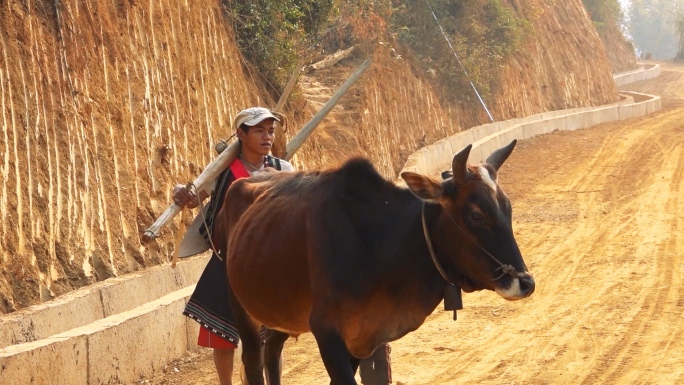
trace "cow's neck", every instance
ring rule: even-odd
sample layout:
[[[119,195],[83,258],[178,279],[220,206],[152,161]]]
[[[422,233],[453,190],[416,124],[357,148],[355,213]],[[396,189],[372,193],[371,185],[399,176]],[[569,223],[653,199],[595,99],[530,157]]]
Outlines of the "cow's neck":
[[[410,204],[411,219],[406,223],[408,227],[406,243],[412,247],[404,247],[397,257],[398,263],[402,263],[406,268],[400,295],[396,296],[397,304],[386,327],[382,332],[383,342],[395,340],[412,331],[417,329],[436,308],[444,297],[444,287],[446,283],[435,266],[429,253],[422,226],[421,201]],[[439,207],[430,207],[426,212],[428,222],[432,222],[438,213]]]
[[[396,340],[421,326],[429,315],[433,313],[444,297],[445,280],[441,277],[430,256],[423,231],[421,214],[422,202],[409,192],[406,192],[383,198],[378,207],[381,212],[389,217],[387,222],[388,228],[378,236],[387,237],[384,241],[377,241],[384,245],[380,253],[373,255],[381,262],[378,271],[372,270],[356,273],[372,281],[362,306],[357,307],[357,313],[344,326],[348,347],[354,355],[363,356],[372,353],[373,349],[383,343]],[[440,208],[430,206],[426,213],[430,228],[435,232],[436,222]]]

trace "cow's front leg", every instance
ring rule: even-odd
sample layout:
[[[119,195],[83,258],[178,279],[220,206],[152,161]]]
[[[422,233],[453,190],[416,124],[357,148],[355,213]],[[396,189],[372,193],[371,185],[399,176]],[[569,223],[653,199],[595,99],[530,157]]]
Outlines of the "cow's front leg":
[[[345,343],[340,333],[316,318],[312,317],[310,323],[312,333],[316,339],[323,362],[331,379],[331,385],[357,385],[354,375],[358,366],[359,360],[353,357],[348,351]]]
[[[282,352],[285,341],[289,338],[289,334],[273,330],[269,330],[268,336],[265,343],[264,350],[264,366],[266,370],[267,380],[267,385],[281,385],[282,361]]]

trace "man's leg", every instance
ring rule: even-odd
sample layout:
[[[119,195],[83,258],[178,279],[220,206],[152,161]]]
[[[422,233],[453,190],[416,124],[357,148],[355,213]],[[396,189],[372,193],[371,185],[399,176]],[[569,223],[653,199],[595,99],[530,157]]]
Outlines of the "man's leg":
[[[375,383],[378,385],[387,385],[392,382],[391,371],[390,351],[390,347],[388,344],[384,344],[375,351],[372,356],[374,363]]]
[[[389,385],[392,381],[391,377],[390,352],[390,348],[388,344],[384,344],[377,349],[371,356],[365,359],[361,360],[360,367],[360,374],[363,385]]]
[[[359,368],[359,372],[361,379],[361,383],[365,385],[375,385],[373,357],[372,356],[367,358],[360,360]]]
[[[220,385],[232,385],[232,376],[234,365],[234,353],[237,346],[229,340],[225,339],[218,335],[213,333],[204,327],[200,327],[198,339],[198,345],[203,347],[212,348],[215,367],[219,378]]]
[[[219,379],[220,385],[232,385],[232,378],[234,363],[234,355],[235,349],[225,349],[213,348],[213,354],[214,362]]]

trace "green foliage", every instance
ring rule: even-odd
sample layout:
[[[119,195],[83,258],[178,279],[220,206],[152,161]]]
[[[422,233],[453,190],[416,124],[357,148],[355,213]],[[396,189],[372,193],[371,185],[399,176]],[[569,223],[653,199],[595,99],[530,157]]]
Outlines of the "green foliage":
[[[321,34],[320,39],[323,49],[328,52],[334,52],[340,49],[344,49],[354,45],[363,49],[373,47],[380,37],[387,32],[387,22],[391,17],[391,7],[388,0],[357,0],[353,1],[343,0],[336,0],[337,17],[331,21],[329,27]]]
[[[483,98],[487,99],[497,85],[501,66],[505,59],[523,43],[531,30],[529,23],[515,14],[514,10],[499,0],[431,0],[430,3],[456,54],[468,73],[470,80],[465,75],[424,0],[395,2],[393,15],[393,27],[399,33],[399,37],[414,51],[427,71],[435,75],[435,79],[447,100],[464,102],[476,98],[469,83],[472,79]]]
[[[237,35],[237,41],[243,55],[278,89],[283,86],[302,52],[315,45],[329,53],[353,45],[370,46],[388,32],[393,32],[416,53],[425,70],[435,75],[434,82],[443,92],[446,100],[465,102],[475,97],[468,80],[473,81],[483,97],[487,98],[497,85],[500,67],[507,57],[524,42],[531,29],[528,21],[517,15],[515,10],[504,0],[431,0],[429,1],[470,78],[465,76],[448,45],[424,0],[256,0],[249,2],[234,0],[223,0],[224,7]]]
[[[236,33],[237,43],[241,51],[248,61],[254,64],[272,85],[277,88],[282,88],[287,80],[298,60],[297,52],[306,44],[311,42],[334,8],[334,0],[255,0],[251,1],[229,0],[223,0],[223,5]]]
[[[622,23],[624,18],[622,10],[618,0],[582,0],[583,3],[597,29],[600,31],[607,27],[612,27],[619,28]]]

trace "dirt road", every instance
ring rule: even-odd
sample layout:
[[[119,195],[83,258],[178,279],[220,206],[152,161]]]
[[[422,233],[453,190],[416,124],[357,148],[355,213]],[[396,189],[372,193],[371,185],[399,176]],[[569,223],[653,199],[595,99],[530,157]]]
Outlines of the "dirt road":
[[[641,118],[570,132],[557,132],[522,142],[500,172],[500,182],[514,205],[514,230],[524,256],[538,283],[533,297],[519,302],[507,302],[490,292],[464,294],[464,307],[455,323],[439,307],[419,330],[392,344],[395,383],[415,385],[428,384],[684,384],[684,75],[683,68],[666,65],[660,78],[628,87],[665,96],[664,111]],[[311,334],[286,344],[284,382],[288,384],[325,384],[329,383]],[[168,374],[152,379],[147,383],[184,384],[208,384],[216,382],[210,357],[206,352],[189,356],[169,367]]]

